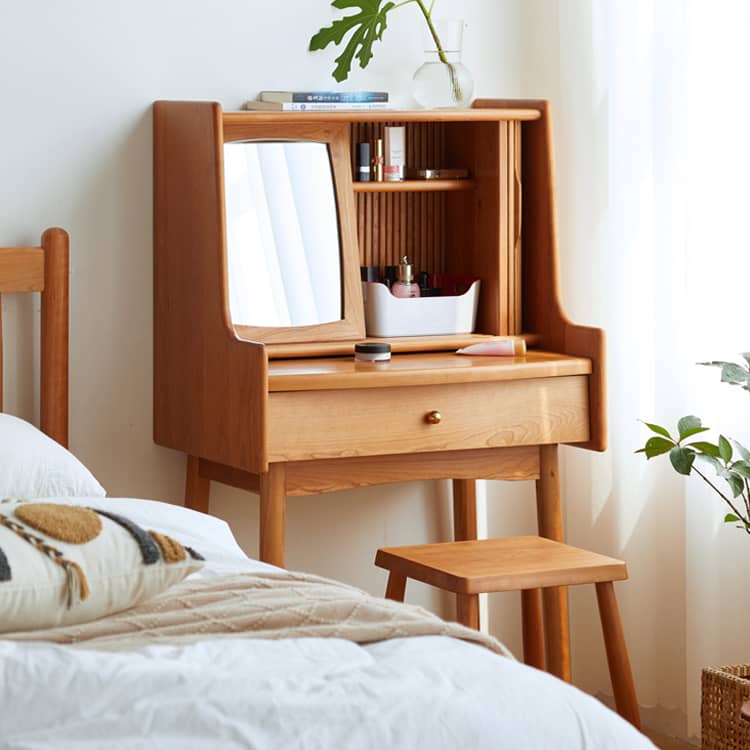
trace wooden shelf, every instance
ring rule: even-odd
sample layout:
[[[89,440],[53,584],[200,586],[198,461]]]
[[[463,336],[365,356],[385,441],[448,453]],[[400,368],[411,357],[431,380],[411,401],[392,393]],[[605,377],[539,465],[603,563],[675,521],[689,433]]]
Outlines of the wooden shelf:
[[[396,337],[384,338],[368,337],[362,341],[390,343],[392,353],[440,351],[454,351],[458,348],[506,337],[501,337],[483,334],[469,333],[426,336]],[[266,343],[265,348],[269,360],[278,359],[297,359],[307,357],[337,356],[352,355],[355,344],[361,341],[346,340],[347,341],[328,341],[317,343]],[[252,337],[245,327],[237,325],[233,328],[239,340],[252,341]],[[533,347],[539,344],[539,336],[531,333],[525,333],[515,338],[524,338],[528,347]]]
[[[467,109],[410,110],[383,109],[349,111],[345,110],[319,111],[245,111],[223,112],[223,122],[225,127],[244,122],[268,122],[277,124],[281,121],[286,122],[320,122],[333,121],[356,122],[431,122],[485,122],[508,121],[532,121],[541,118],[539,109],[511,108],[471,108]]]
[[[475,189],[475,181],[471,179],[437,179],[433,180],[407,180],[395,182],[353,182],[354,193],[406,192],[436,192],[469,191]]]

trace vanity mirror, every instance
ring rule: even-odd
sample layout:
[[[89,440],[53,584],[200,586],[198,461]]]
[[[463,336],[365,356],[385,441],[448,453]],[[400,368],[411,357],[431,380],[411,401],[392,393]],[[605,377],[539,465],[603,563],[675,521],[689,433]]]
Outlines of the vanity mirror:
[[[363,338],[364,328],[347,134],[344,127],[333,124],[276,126],[245,122],[235,127],[226,122],[220,152],[222,173],[228,313],[232,325],[239,338],[271,344],[318,342]]]
[[[278,141],[227,142],[224,147],[224,171],[227,260],[230,317],[233,323],[246,326],[295,327],[339,321],[343,317],[340,246],[334,183],[327,144],[318,142]]]

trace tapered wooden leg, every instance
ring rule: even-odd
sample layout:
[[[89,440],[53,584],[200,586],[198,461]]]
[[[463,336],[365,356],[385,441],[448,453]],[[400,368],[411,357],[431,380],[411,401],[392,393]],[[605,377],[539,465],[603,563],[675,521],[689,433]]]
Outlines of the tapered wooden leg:
[[[546,659],[546,670],[569,683],[571,679],[567,590],[563,588],[545,588],[543,592],[543,601]],[[558,445],[553,445],[540,446],[540,477],[536,483],[538,529],[539,535],[557,541],[564,541],[558,467]]]
[[[187,455],[187,463],[185,493],[185,507],[205,513],[209,512],[210,480],[200,475],[200,460],[197,456]]]
[[[479,596],[475,594],[456,594],[456,604],[457,622],[473,629],[479,630]]]
[[[259,552],[260,560],[284,568],[285,540],[286,471],[284,463],[271,463],[268,472],[259,476],[260,502],[260,529]]]
[[[453,488],[454,539],[458,541],[477,540],[476,490],[476,480],[452,479]]]
[[[385,598],[400,602],[404,602],[406,583],[406,576],[392,571],[390,571],[387,583]]]
[[[541,589],[530,589],[522,591],[522,628],[524,663],[539,669],[545,669],[544,645]]]
[[[631,668],[623,633],[617,602],[612,581],[596,583],[597,599],[616,707],[618,713],[637,728],[640,729],[640,714],[633,681]]]
[[[452,479],[453,488],[454,540],[458,541],[477,540],[476,489],[476,482],[472,479]],[[479,609],[479,600],[477,595],[465,595],[457,594],[457,621],[478,631],[480,622]]]

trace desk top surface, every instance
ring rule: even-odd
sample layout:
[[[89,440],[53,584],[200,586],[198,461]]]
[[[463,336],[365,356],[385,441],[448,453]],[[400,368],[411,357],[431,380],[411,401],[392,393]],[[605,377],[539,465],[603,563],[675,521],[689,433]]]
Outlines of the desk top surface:
[[[523,356],[509,357],[466,356],[448,352],[394,354],[390,361],[370,363],[354,362],[353,356],[300,359],[274,360],[269,362],[268,378],[270,391],[322,390],[414,386],[461,383],[502,381],[590,374],[592,370],[591,359],[533,350]]]

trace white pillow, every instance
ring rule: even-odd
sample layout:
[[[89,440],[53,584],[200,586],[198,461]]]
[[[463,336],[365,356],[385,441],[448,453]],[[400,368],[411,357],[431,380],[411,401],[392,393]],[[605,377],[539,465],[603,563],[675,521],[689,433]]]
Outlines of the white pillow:
[[[104,497],[106,492],[86,467],[70,452],[28,422],[8,414],[0,413],[0,499],[12,497],[16,498],[63,497]]]
[[[153,529],[144,528],[100,501],[96,510],[69,502],[6,500],[0,502],[0,633],[5,633],[83,623],[123,610],[156,596],[203,566],[201,552],[184,546],[178,541]]]

